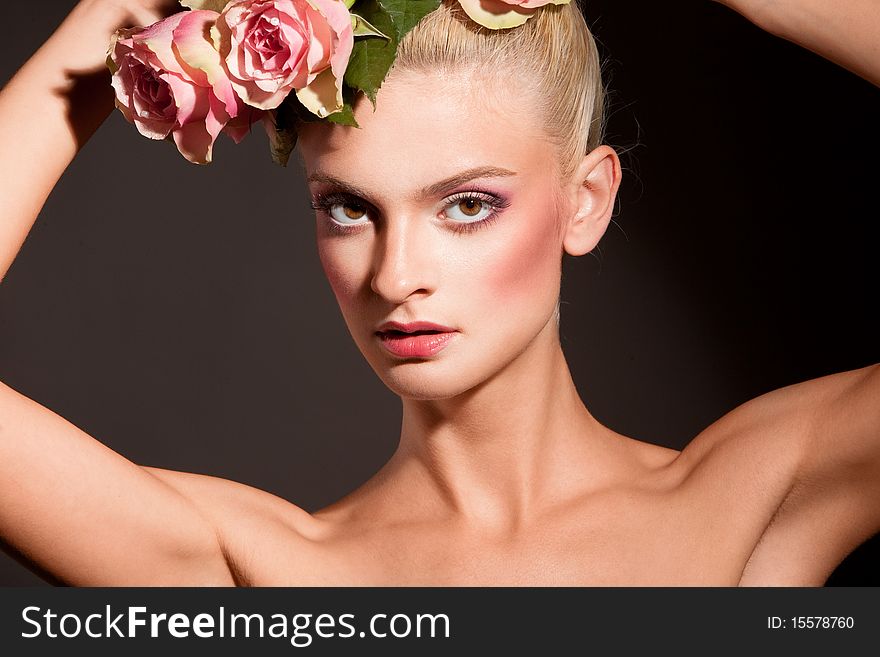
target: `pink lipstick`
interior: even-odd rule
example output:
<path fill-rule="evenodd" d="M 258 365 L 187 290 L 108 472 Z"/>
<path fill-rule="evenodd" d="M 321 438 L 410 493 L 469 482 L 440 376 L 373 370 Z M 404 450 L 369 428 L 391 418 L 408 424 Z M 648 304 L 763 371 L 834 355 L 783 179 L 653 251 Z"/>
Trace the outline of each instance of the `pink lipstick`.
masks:
<path fill-rule="evenodd" d="M 419 322 L 407 323 L 387 322 L 380 327 L 376 334 L 385 349 L 392 354 L 404 358 L 428 358 L 442 350 L 454 336 L 458 332 L 454 329 L 429 322 Z"/>

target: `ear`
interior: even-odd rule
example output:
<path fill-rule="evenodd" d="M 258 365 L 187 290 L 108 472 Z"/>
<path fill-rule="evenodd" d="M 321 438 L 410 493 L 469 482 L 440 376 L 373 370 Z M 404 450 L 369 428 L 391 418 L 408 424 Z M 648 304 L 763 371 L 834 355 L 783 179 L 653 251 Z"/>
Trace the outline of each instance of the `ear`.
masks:
<path fill-rule="evenodd" d="M 612 216 L 616 197 L 622 176 L 619 158 L 615 151 L 607 145 L 601 145 L 584 157 L 568 184 L 567 191 L 572 213 L 564 227 L 563 246 L 566 252 L 575 256 L 583 255 L 593 250 L 605 232 Z"/>

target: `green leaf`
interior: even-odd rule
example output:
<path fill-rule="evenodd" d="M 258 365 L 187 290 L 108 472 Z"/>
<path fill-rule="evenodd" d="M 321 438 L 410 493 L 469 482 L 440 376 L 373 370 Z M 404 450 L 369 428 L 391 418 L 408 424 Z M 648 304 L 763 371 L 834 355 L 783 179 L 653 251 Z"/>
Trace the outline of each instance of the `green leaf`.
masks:
<path fill-rule="evenodd" d="M 294 93 L 289 94 L 276 109 L 270 113 L 275 129 L 269 131 L 270 152 L 272 159 L 275 163 L 286 167 L 290 156 L 296 145 L 298 137 L 297 127 L 300 122 L 312 122 L 331 121 L 338 124 L 359 128 L 353 114 L 353 105 L 356 95 L 355 91 L 343 85 L 343 93 L 344 105 L 342 110 L 330 114 L 323 119 L 317 116 L 301 103 Z"/>
<path fill-rule="evenodd" d="M 360 127 L 355 118 L 353 112 L 353 105 L 356 99 L 357 92 L 353 89 L 343 84 L 342 92 L 343 96 L 343 110 L 327 115 L 326 120 L 337 124 L 358 128 Z"/>
<path fill-rule="evenodd" d="M 386 39 L 390 39 L 389 35 L 384 34 L 378 30 L 361 16 L 355 14 L 351 14 L 353 32 L 353 36 L 379 36 Z"/>
<path fill-rule="evenodd" d="M 391 17 L 397 31 L 398 41 L 402 40 L 405 35 L 427 14 L 437 9 L 441 0 L 378 0 L 380 4 Z"/>
<path fill-rule="evenodd" d="M 321 118 L 306 108 L 298 98 L 295 93 L 290 93 L 282 102 L 278 109 L 283 128 L 285 129 L 299 122 L 309 122 L 322 120 Z"/>
<path fill-rule="evenodd" d="M 180 4 L 185 7 L 195 10 L 211 10 L 220 13 L 225 8 L 229 1 L 230 0 L 179 0 Z"/>
<path fill-rule="evenodd" d="M 275 128 L 269 132 L 270 153 L 273 161 L 281 166 L 286 166 L 290 156 L 297 142 L 297 125 L 299 121 L 321 120 L 301 104 L 295 94 L 290 93 L 278 107 L 270 113 Z"/>
<path fill-rule="evenodd" d="M 290 155 L 295 147 L 298 137 L 294 123 L 285 124 L 284 113 L 280 105 L 276 110 L 273 110 L 270 114 L 274 122 L 274 130 L 267 131 L 269 136 L 270 152 L 273 162 L 286 168 Z"/>
<path fill-rule="evenodd" d="M 337 124 L 359 128 L 360 127 L 356 121 L 353 114 L 353 109 L 351 105 L 347 103 L 345 103 L 342 110 L 329 114 L 326 118 L 326 120 Z"/>
<path fill-rule="evenodd" d="M 350 87 L 364 92 L 375 108 L 376 95 L 395 58 L 398 43 L 397 30 L 390 16 L 379 4 L 376 0 L 367 0 L 358 6 L 359 14 L 378 30 L 389 36 L 387 39 L 366 37 L 355 40 L 350 59 L 344 75 L 344 82 Z"/>

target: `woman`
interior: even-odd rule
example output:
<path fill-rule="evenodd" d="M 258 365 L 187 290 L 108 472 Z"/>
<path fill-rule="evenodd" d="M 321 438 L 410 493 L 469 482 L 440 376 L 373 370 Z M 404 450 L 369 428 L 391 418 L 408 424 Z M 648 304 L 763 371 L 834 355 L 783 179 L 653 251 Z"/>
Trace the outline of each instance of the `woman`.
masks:
<path fill-rule="evenodd" d="M 313 515 L 268 493 L 220 479 L 135 465 L 6 385 L 0 397 L 2 506 L 0 532 L 13 551 L 57 580 L 78 585 L 462 584 L 703 585 L 821 584 L 839 561 L 880 527 L 880 445 L 878 441 L 880 374 L 875 366 L 800 384 L 756 398 L 708 427 L 681 452 L 621 436 L 594 420 L 577 393 L 559 343 L 557 323 L 561 255 L 584 255 L 595 248 L 610 222 L 622 171 L 616 153 L 599 142 L 598 102 L 589 103 L 587 149 L 553 140 L 552 126 L 538 118 L 542 89 L 500 85 L 481 68 L 427 67 L 403 45 L 395 69 L 378 94 L 375 114 L 364 101 L 354 108 L 361 131 L 315 123 L 301 128 L 300 148 L 316 210 L 319 256 L 350 332 L 372 369 L 404 402 L 399 448 L 375 478 L 343 499 Z M 55 91 L 69 72 L 99 68 L 98 47 L 118 24 L 151 23 L 169 4 L 142 2 L 128 7 L 85 0 L 4 91 L 0 103 L 0 138 L 5 145 L 2 168 L 4 214 L 14 218 L 2 235 L 4 272 L 61 172 L 107 112 L 106 106 L 73 105 Z M 818 2 L 777 3 L 778 13 L 762 13 L 741 2 L 734 7 L 770 30 L 802 43 L 877 83 L 880 63 L 869 56 L 879 19 L 866 0 L 830 12 Z M 583 30 L 573 5 L 544 10 L 517 33 L 524 39 L 533 28 L 536 42 L 553 19 Z M 452 9 L 429 16 L 422 38 L 450 33 L 464 20 Z M 598 68 L 589 39 L 581 54 L 598 89 Z M 12 154 L 45 152 L 52 153 L 32 168 Z M 45 132 L 17 130 L 37 110 Z"/>

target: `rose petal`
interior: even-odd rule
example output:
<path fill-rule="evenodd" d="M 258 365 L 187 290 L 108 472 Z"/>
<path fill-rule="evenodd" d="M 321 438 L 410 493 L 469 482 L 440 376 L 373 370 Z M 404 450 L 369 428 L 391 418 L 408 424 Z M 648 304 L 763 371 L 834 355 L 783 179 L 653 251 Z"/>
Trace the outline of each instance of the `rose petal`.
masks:
<path fill-rule="evenodd" d="M 192 87 L 195 92 L 195 107 L 200 118 L 180 125 L 173 131 L 172 135 L 180 153 L 189 161 L 199 164 L 211 163 L 213 146 L 215 140 L 229 119 L 224 103 L 206 88 Z"/>
<path fill-rule="evenodd" d="M 325 17 L 320 14 L 317 10 L 311 9 L 308 16 L 309 24 L 313 37 L 309 45 L 307 57 L 307 65 L 310 71 L 320 71 L 328 65 L 332 49 L 332 45 L 336 36 L 332 28 Z"/>
<path fill-rule="evenodd" d="M 205 123 L 207 131 L 211 135 L 213 140 L 217 138 L 224 127 L 229 122 L 230 117 L 226 110 L 225 103 L 212 94 L 209 94 L 209 110 L 205 118 Z"/>
<path fill-rule="evenodd" d="M 158 121 L 150 119 L 142 119 L 135 116 L 132 122 L 135 126 L 140 134 L 151 139 L 165 139 L 171 131 L 174 125 L 174 121 Z"/>
<path fill-rule="evenodd" d="M 205 119 L 209 108 L 209 99 L 210 93 L 208 88 L 196 86 L 170 73 L 164 73 L 159 77 L 168 83 L 172 90 L 177 111 L 177 121 L 180 125 Z"/>
<path fill-rule="evenodd" d="M 520 7 L 527 8 L 535 8 L 549 4 L 561 5 L 568 4 L 572 1 L 570 0 L 525 0 L 522 2 L 516 2 Z"/>
<path fill-rule="evenodd" d="M 131 62 L 131 53 L 129 52 L 125 57 L 118 60 L 117 69 L 111 78 L 111 85 L 115 92 L 117 105 L 130 120 L 128 107 L 131 102 L 130 92 L 133 87 L 133 81 L 130 68 Z"/>
<path fill-rule="evenodd" d="M 198 85 L 211 85 L 216 96 L 223 101 L 230 116 L 235 116 L 238 105 L 238 99 L 230 83 L 219 54 L 214 46 L 211 31 L 219 14 L 211 11 L 191 11 L 182 19 L 173 32 L 174 46 L 181 59 L 193 69 L 203 74 L 199 77 L 193 75 L 193 79 Z"/>
<path fill-rule="evenodd" d="M 177 60 L 187 67 L 186 70 L 192 80 L 200 86 L 210 86 L 208 73 L 219 66 L 219 57 L 216 53 L 210 40 L 210 28 L 216 16 L 213 12 L 205 11 L 191 11 L 186 13 L 172 32 L 172 50 Z"/>
<path fill-rule="evenodd" d="M 227 3 L 227 0 L 180 0 L 180 4 L 194 10 L 209 9 L 214 10 L 218 12 L 222 10 Z"/>
<path fill-rule="evenodd" d="M 524 24 L 535 12 L 534 8 L 525 8 L 507 3 L 500 0 L 459 0 L 461 7 L 470 18 L 482 26 L 492 29 L 504 29 L 518 26 Z"/>
<path fill-rule="evenodd" d="M 351 15 L 344 3 L 333 0 L 308 0 L 309 4 L 320 11 L 327 19 L 328 23 L 338 36 L 330 61 L 337 89 L 337 108 L 342 109 L 342 87 L 344 72 L 348 65 L 353 47 L 353 29 L 351 23 Z"/>
<path fill-rule="evenodd" d="M 223 131 L 233 139 L 235 143 L 240 143 L 250 131 L 253 124 L 262 119 L 266 112 L 246 105 L 242 105 L 237 116 L 229 121 L 224 128 Z"/>
<path fill-rule="evenodd" d="M 174 30 L 189 12 L 179 12 L 144 29 L 133 37 L 135 44 L 146 48 L 155 55 L 160 68 L 176 73 L 184 77 L 189 77 L 190 73 L 183 65 L 174 52 L 172 47 Z"/>
<path fill-rule="evenodd" d="M 198 164 L 206 164 L 211 162 L 212 154 L 212 148 L 214 139 L 209 133 L 204 122 L 192 122 L 175 129 L 172 135 L 179 152 L 189 161 Z"/>
<path fill-rule="evenodd" d="M 254 82 L 248 85 L 231 78 L 230 82 L 241 99 L 251 106 L 259 109 L 266 110 L 277 108 L 288 94 L 288 90 L 271 92 L 266 92 L 258 88 Z"/>
<path fill-rule="evenodd" d="M 322 118 L 343 108 L 343 101 L 340 86 L 331 68 L 327 68 L 315 78 L 310 84 L 296 92 L 297 97 L 303 105 L 316 115 Z"/>

